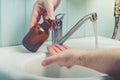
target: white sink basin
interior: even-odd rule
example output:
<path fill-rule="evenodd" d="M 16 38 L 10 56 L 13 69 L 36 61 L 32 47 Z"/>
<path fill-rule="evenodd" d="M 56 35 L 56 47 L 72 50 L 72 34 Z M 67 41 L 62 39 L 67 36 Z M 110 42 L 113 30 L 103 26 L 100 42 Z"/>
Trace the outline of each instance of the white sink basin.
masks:
<path fill-rule="evenodd" d="M 62 80 L 101 80 L 102 77 L 99 77 L 104 75 L 106 75 L 90 69 L 80 66 L 74 66 L 70 69 L 68 69 L 65 67 L 60 67 L 55 64 L 50 65 L 46 67 L 41 66 L 41 62 L 44 58 L 48 56 L 47 52 L 46 47 L 47 46 L 51 44 L 51 42 L 46 42 L 36 53 L 32 53 L 28 51 L 21 45 L 17 46 L 1 47 L 0 50 L 0 72 L 2 72 L 10 76 L 10 79 L 13 78 L 13 80 L 48 80 L 61 80 L 62 77 Z M 71 39 L 66 41 L 65 44 L 69 46 L 74 48 L 85 49 L 95 49 L 95 46 L 94 37 L 85 37 L 87 38 Z M 116 48 L 120 47 L 120 41 L 118 41 L 102 37 L 99 37 L 98 43 L 99 41 L 98 49 L 111 48 Z"/>
<path fill-rule="evenodd" d="M 103 76 L 106 75 L 93 70 L 80 66 L 73 66 L 73 67 L 69 69 L 65 67 L 59 67 L 58 65 L 54 64 L 52 64 L 46 67 L 44 67 L 41 65 L 41 61 L 46 57 L 46 54 L 42 54 L 42 56 L 35 56 L 27 60 L 24 65 L 25 65 L 24 68 L 24 70 L 28 73 L 42 77 L 53 78 L 76 78 L 91 77 Z"/>
<path fill-rule="evenodd" d="M 51 78 L 78 78 L 91 77 L 104 76 L 107 74 L 100 73 L 96 71 L 85 67 L 79 66 L 73 66 L 73 67 L 69 69 L 65 67 L 59 67 L 58 65 L 54 64 L 52 64 L 46 67 L 44 67 L 41 65 L 41 61 L 46 57 L 49 55 L 46 53 L 41 53 L 41 55 L 34 56 L 30 58 L 24 62 L 24 68 L 23 66 L 24 71 L 30 74 L 31 74 L 42 77 Z M 85 38 L 75 39 L 69 40 L 66 42 L 64 43 L 67 45 L 74 48 L 87 49 L 95 49 L 95 44 L 94 37 L 88 37 L 90 38 Z M 99 37 L 98 43 L 99 41 L 98 48 L 98 49 L 113 48 L 120 47 L 119 44 L 120 46 L 120 42 L 118 41 L 116 41 L 114 40 L 101 37 Z"/>

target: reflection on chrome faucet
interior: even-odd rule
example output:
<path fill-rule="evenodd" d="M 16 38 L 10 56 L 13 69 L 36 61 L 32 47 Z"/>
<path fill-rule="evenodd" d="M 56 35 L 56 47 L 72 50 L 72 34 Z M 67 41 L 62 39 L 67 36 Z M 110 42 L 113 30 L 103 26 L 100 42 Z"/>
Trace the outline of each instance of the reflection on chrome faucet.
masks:
<path fill-rule="evenodd" d="M 57 15 L 56 16 L 56 20 L 57 26 L 55 27 L 53 27 L 52 32 L 52 42 L 53 44 L 58 43 L 58 42 L 62 37 L 62 28 L 63 24 L 62 20 L 63 20 L 65 14 L 59 14 Z"/>
<path fill-rule="evenodd" d="M 57 17 L 61 15 L 62 15 L 61 18 L 56 19 L 58 24 L 59 25 L 55 28 L 53 28 L 52 34 L 52 38 L 53 44 L 57 43 L 62 45 L 76 30 L 80 27 L 83 25 L 81 24 L 83 24 L 88 20 L 92 21 L 90 22 L 95 22 L 97 19 L 97 14 L 96 13 L 93 13 L 89 14 L 84 17 L 75 24 L 62 38 L 62 20 L 64 16 L 64 14 L 61 14 L 57 15 Z"/>

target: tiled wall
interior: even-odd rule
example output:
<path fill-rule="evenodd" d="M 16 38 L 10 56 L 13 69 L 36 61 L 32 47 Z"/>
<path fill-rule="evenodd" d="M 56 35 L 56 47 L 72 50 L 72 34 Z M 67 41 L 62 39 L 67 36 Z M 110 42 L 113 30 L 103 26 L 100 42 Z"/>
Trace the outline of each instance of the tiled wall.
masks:
<path fill-rule="evenodd" d="M 113 8 L 114 10 L 114 0 L 61 0 L 61 2 L 57 10 L 56 9 L 56 14 L 61 13 L 65 13 L 65 17 L 63 23 L 64 21 L 63 32 L 64 34 L 80 19 L 87 14 L 93 12 L 97 12 L 98 14 L 98 27 L 99 35 L 105 36 L 107 37 L 111 37 L 112 31 L 113 31 L 114 23 Z M 36 0 L 0 0 L 0 36 L 0 46 L 14 45 L 21 44 L 21 42 L 25 34 L 27 33 L 32 11 L 33 5 L 35 1 Z M 93 35 L 93 29 L 92 25 L 90 21 L 89 21 L 85 23 L 80 29 L 75 32 L 71 38 L 81 37 Z M 48 39 L 51 40 L 51 37 Z"/>

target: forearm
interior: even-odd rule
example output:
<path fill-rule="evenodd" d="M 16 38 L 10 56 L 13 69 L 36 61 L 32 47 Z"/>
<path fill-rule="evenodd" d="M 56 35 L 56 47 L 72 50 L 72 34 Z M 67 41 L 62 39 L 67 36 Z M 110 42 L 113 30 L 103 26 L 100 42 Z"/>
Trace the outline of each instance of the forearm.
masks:
<path fill-rule="evenodd" d="M 83 64 L 82 65 L 96 70 L 100 72 L 106 73 L 110 75 L 115 75 L 120 74 L 120 49 L 119 48 L 117 49 L 112 49 L 102 50 L 90 51 L 86 51 L 87 55 L 83 55 L 83 58 L 82 59 L 78 58 L 82 61 L 79 62 L 79 65 Z"/>

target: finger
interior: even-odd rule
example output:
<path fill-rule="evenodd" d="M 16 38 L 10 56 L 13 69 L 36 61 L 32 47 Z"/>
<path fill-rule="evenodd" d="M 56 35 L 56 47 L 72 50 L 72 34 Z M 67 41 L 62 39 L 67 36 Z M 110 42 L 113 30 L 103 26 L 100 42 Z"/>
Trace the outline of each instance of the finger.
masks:
<path fill-rule="evenodd" d="M 54 49 L 57 53 L 58 55 L 62 50 L 54 45 L 53 47 Z"/>
<path fill-rule="evenodd" d="M 58 60 L 58 55 L 53 55 L 55 56 L 51 56 L 43 60 L 41 64 L 44 66 L 46 66 L 55 62 Z"/>
<path fill-rule="evenodd" d="M 46 10 L 43 14 L 43 18 L 45 22 L 47 20 L 51 18 L 48 17 Z"/>
<path fill-rule="evenodd" d="M 54 8 L 55 10 L 57 8 L 61 0 L 57 0 L 52 3 L 55 5 Z M 52 1 L 53 1 L 54 0 L 52 0 Z"/>
<path fill-rule="evenodd" d="M 71 49 L 71 48 L 65 45 L 62 46 L 66 49 Z"/>
<path fill-rule="evenodd" d="M 48 46 L 47 48 L 50 54 L 53 55 L 57 54 L 62 51 L 54 45 L 50 45 L 52 46 Z"/>
<path fill-rule="evenodd" d="M 31 21 L 29 26 L 30 30 L 35 24 L 37 24 L 40 19 L 42 11 L 42 10 L 39 5 L 40 4 L 35 3 L 33 10 Z"/>
<path fill-rule="evenodd" d="M 44 19 L 48 19 L 55 20 L 55 18 L 54 8 L 53 4 L 49 1 L 51 0 L 47 1 L 44 5 L 46 10 L 46 14 L 44 15 Z"/>
<path fill-rule="evenodd" d="M 58 53 L 56 51 L 53 47 L 53 45 L 51 45 L 47 47 L 47 49 L 50 54 L 50 55 L 54 55 Z"/>
<path fill-rule="evenodd" d="M 49 5 L 44 7 L 46 7 L 46 12 L 44 16 L 44 20 L 50 19 L 53 20 L 55 19 L 55 13 L 54 12 L 55 10 L 58 6 L 60 2 L 60 0 L 52 0 L 51 2 L 47 1 L 46 5 L 47 4 Z M 50 3 L 51 3 L 51 4 L 50 5 Z M 53 3 L 53 4 L 52 5 L 52 3 Z"/>
<path fill-rule="evenodd" d="M 62 51 L 66 50 L 66 49 L 63 45 L 55 44 L 56 47 Z"/>
<path fill-rule="evenodd" d="M 48 47 L 48 51 L 49 51 L 51 55 L 58 54 L 64 50 L 66 50 L 61 47 L 63 46 L 59 46 L 57 47 L 56 45 L 52 45 Z"/>

